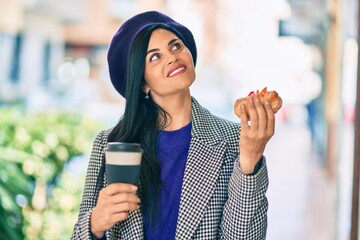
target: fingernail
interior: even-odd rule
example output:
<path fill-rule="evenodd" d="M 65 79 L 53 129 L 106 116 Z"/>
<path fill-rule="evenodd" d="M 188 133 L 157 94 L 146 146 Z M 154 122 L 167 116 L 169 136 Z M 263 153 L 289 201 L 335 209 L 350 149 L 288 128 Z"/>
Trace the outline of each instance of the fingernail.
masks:
<path fill-rule="evenodd" d="M 132 190 L 135 191 L 139 188 L 138 187 L 133 185 L 132 186 Z"/>

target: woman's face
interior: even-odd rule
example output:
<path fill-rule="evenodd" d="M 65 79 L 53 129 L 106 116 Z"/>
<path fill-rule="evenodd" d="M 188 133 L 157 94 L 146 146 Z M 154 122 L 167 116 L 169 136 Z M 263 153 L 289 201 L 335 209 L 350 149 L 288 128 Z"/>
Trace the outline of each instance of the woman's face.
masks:
<path fill-rule="evenodd" d="M 146 93 L 151 88 L 151 96 L 155 99 L 181 93 L 189 94 L 189 88 L 195 79 L 195 72 L 194 65 L 191 53 L 181 40 L 173 33 L 170 31 L 162 29 L 157 29 L 153 31 L 149 41 L 145 63 L 145 69 L 144 76 L 146 83 L 144 90 Z"/>

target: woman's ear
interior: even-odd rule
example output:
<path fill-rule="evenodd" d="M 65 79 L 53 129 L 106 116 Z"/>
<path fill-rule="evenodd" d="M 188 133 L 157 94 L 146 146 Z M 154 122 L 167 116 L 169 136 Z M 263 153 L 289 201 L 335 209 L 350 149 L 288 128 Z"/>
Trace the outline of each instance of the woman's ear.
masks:
<path fill-rule="evenodd" d="M 148 84 L 145 83 L 142 90 L 143 90 L 144 93 L 148 93 L 150 90 L 151 89 Z"/>
<path fill-rule="evenodd" d="M 146 100 L 149 99 L 149 94 L 151 89 L 146 83 L 143 88 L 143 92 L 145 93 L 145 98 Z"/>

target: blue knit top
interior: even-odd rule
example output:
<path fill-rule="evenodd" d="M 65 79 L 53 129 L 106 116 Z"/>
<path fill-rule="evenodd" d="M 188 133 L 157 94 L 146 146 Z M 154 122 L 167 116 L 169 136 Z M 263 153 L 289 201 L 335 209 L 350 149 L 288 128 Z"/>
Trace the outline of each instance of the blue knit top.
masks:
<path fill-rule="evenodd" d="M 164 188 L 161 188 L 161 217 L 152 225 L 150 225 L 148 220 L 144 218 L 144 234 L 146 240 L 159 240 L 164 239 L 168 240 L 175 239 L 175 234 L 180 201 L 180 198 L 185 167 L 191 139 L 191 134 L 192 122 L 180 129 L 173 131 L 159 131 L 158 135 L 157 152 L 157 156 L 160 162 L 161 174 L 161 178 Z"/>

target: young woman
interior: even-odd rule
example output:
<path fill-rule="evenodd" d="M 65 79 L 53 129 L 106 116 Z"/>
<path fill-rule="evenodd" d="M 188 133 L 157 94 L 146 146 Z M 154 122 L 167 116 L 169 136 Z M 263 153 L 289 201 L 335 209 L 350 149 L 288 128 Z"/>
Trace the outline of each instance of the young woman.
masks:
<path fill-rule="evenodd" d="M 125 112 L 116 126 L 99 134 L 95 140 L 88 168 L 78 221 L 75 225 L 72 239 L 185 239 L 265 239 L 267 226 L 267 199 L 265 195 L 268 184 L 267 171 L 263 154 L 266 144 L 274 133 L 275 120 L 273 111 L 269 103 L 262 104 L 257 97 L 252 97 L 247 105 L 241 107 L 241 138 L 239 124 L 216 117 L 200 105 L 190 93 L 190 87 L 195 80 L 196 48 L 193 36 L 187 28 L 162 13 L 151 11 L 139 14 L 126 21 L 114 36 L 108 52 L 108 61 L 111 80 L 116 90 L 127 99 Z M 108 142 L 139 142 L 144 150 L 141 167 L 139 186 L 122 183 L 106 184 L 104 149 Z M 249 120 L 245 112 L 245 107 L 249 114 Z"/>

